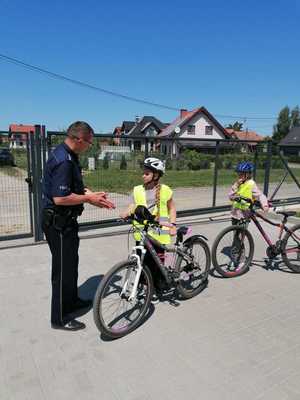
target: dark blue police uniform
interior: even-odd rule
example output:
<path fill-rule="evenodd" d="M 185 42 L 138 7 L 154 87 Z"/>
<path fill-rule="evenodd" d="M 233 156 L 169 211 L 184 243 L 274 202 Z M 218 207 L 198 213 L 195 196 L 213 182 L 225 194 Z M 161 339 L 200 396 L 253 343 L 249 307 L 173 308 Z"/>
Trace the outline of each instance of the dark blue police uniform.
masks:
<path fill-rule="evenodd" d="M 46 237 L 52 256 L 52 274 L 51 278 L 52 284 L 51 323 L 57 325 L 62 325 L 68 322 L 68 314 L 74 311 L 75 304 L 78 299 L 77 287 L 78 275 L 78 254 L 79 242 L 77 217 L 83 212 L 83 205 L 71 206 L 58 206 L 54 204 L 53 197 L 62 197 L 70 195 L 71 193 L 80 194 L 84 194 L 84 187 L 82 179 L 81 169 L 77 155 L 63 142 L 50 154 L 45 169 L 43 183 L 43 204 L 42 227 Z"/>

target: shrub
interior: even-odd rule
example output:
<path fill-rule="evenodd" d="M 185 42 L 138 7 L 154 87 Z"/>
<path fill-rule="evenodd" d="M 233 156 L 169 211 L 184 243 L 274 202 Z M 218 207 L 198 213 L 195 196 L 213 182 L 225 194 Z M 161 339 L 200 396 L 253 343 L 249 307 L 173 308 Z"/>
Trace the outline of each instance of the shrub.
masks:
<path fill-rule="evenodd" d="M 173 160 L 169 158 L 168 157 L 165 161 L 165 164 L 166 170 L 172 170 L 173 168 Z"/>
<path fill-rule="evenodd" d="M 214 155 L 204 154 L 199 152 L 195 150 L 185 150 L 184 154 L 184 158 L 186 162 L 187 167 L 191 170 L 208 169 L 209 169 L 211 165 L 210 165 L 213 160 L 214 162 Z"/>
<path fill-rule="evenodd" d="M 233 161 L 229 159 L 226 160 L 226 158 L 223 163 L 223 167 L 226 169 L 233 169 L 234 167 L 235 166 Z"/>
<path fill-rule="evenodd" d="M 186 168 L 185 161 L 183 158 L 181 159 L 177 159 L 176 161 L 176 165 L 175 167 L 177 171 L 184 170 Z"/>

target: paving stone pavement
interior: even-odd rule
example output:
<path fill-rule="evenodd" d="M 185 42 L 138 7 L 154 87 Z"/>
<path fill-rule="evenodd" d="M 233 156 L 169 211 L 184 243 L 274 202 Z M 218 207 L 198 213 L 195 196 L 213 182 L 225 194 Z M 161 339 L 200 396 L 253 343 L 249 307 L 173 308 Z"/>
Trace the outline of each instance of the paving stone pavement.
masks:
<path fill-rule="evenodd" d="M 247 274 L 239 278 L 229 279 L 210 277 L 208 288 L 197 297 L 182 303 L 176 308 L 166 303 L 158 304 L 149 319 L 133 333 L 122 339 L 114 341 L 102 341 L 94 324 L 91 311 L 79 318 L 87 324 L 87 330 L 72 333 L 51 330 L 49 324 L 50 288 L 50 254 L 46 245 L 0 250 L 0 400 L 65 400 L 72 399 L 99 400 L 178 400 L 182 398 L 216 400 L 300 400 L 300 305 L 299 300 L 300 276 L 286 271 L 268 271 L 262 268 L 265 245 L 255 232 L 256 243 L 255 263 Z M 80 256 L 80 295 L 86 298 L 93 296 L 101 276 L 116 262 L 127 257 L 127 237 L 123 236 L 81 239 Z M 230 222 L 193 225 L 193 232 L 207 235 L 210 245 L 218 232 Z M 270 233 L 275 235 L 272 227 Z"/>

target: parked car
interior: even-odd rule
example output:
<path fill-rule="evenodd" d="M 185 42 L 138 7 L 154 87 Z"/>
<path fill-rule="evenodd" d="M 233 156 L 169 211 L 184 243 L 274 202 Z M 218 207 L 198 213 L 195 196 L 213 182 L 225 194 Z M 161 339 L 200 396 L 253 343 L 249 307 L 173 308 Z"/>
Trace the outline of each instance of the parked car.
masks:
<path fill-rule="evenodd" d="M 1 150 L 0 148 L 0 165 L 7 165 L 14 166 L 15 164 L 13 155 L 10 150 L 11 149 L 6 148 L 2 148 Z"/>

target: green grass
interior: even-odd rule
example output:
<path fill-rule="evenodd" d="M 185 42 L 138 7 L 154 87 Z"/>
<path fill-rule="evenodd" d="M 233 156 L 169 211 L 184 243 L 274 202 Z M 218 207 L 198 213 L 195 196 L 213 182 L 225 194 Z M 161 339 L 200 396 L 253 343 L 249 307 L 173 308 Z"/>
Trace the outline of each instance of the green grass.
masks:
<path fill-rule="evenodd" d="M 134 186 L 139 184 L 142 182 L 141 175 L 141 171 L 120 170 L 114 169 L 110 169 L 85 172 L 84 181 L 87 186 L 94 190 L 102 190 L 120 193 L 127 193 L 131 191 Z M 213 186 L 214 172 L 211 168 L 210 170 L 190 171 L 168 171 L 162 181 L 173 188 L 184 187 L 198 187 Z M 231 170 L 219 170 L 218 177 L 218 186 L 230 186 L 236 178 L 235 172 Z M 270 182 L 279 182 L 284 173 L 284 170 L 271 170 Z M 258 170 L 256 181 L 260 186 L 264 183 L 265 170 Z M 293 172 L 300 181 L 300 169 L 294 169 Z M 286 182 L 293 182 L 292 177 L 286 178 Z"/>
<path fill-rule="evenodd" d="M 110 168 L 106 170 L 102 169 L 98 169 L 95 171 L 84 171 L 84 179 L 85 185 L 89 187 L 93 190 L 102 190 L 119 193 L 129 193 L 134 186 L 142 183 L 141 174 L 141 170 L 137 167 L 134 169 L 120 170 L 118 161 L 111 164 Z M 173 188 L 184 187 L 209 187 L 213 185 L 214 175 L 214 168 L 210 169 L 204 169 L 196 171 L 186 170 L 182 171 L 168 170 L 162 181 Z M 27 171 L 27 153 L 23 150 L 14 151 L 15 162 L 17 167 L 0 167 L 1 172 L 11 176 L 20 176 L 22 170 Z M 230 186 L 236 178 L 234 170 L 222 169 L 218 171 L 218 186 Z M 279 182 L 283 176 L 284 169 L 271 170 L 270 182 Z M 262 187 L 264 180 L 265 170 L 261 169 L 257 171 L 256 181 Z M 292 171 L 300 181 L 300 168 L 293 168 Z M 288 176 L 285 182 L 293 182 L 292 178 Z"/>

